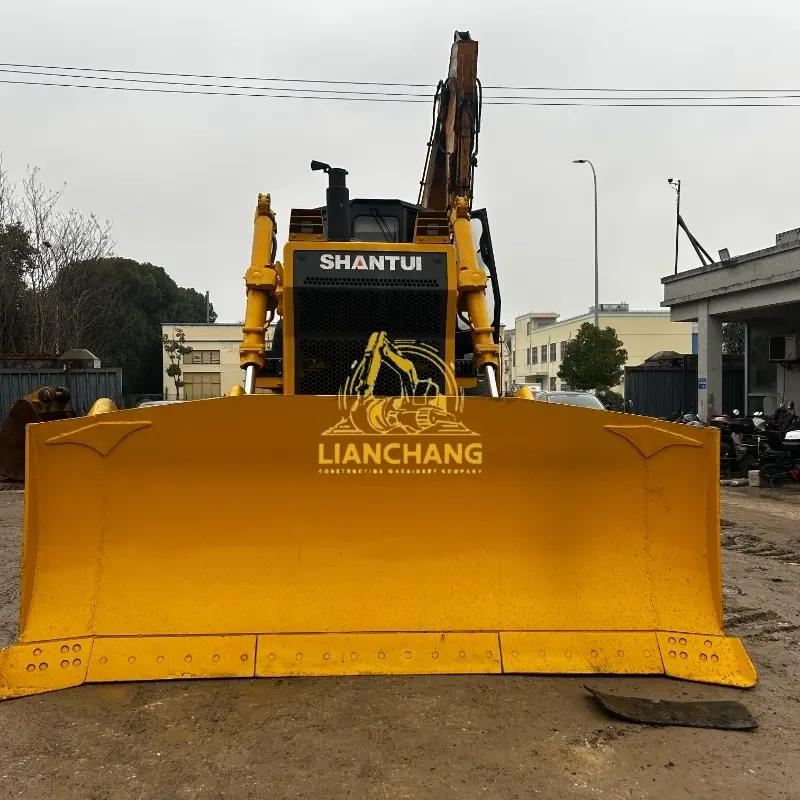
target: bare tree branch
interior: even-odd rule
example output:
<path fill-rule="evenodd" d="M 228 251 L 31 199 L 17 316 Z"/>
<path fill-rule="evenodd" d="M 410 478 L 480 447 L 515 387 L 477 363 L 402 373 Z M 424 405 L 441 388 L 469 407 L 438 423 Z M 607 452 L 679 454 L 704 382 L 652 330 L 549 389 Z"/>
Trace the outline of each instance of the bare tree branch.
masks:
<path fill-rule="evenodd" d="M 110 321 L 119 309 L 120 300 L 114 295 L 114 286 L 88 279 L 87 265 L 112 254 L 111 225 L 108 221 L 101 223 L 96 216 L 72 209 L 65 212 L 58 210 L 66 187 L 51 191 L 39 180 L 39 168 L 29 168 L 20 190 L 11 182 L 0 158 L 0 236 L 8 238 L 20 230 L 25 231 L 30 250 L 28 258 L 18 265 L 0 264 L 0 313 L 4 317 L 0 327 L 0 352 L 12 351 L 54 355 L 76 346 L 86 346 L 91 331 L 101 330 L 100 323 Z M 14 286 L 14 268 L 21 266 L 22 285 Z"/>

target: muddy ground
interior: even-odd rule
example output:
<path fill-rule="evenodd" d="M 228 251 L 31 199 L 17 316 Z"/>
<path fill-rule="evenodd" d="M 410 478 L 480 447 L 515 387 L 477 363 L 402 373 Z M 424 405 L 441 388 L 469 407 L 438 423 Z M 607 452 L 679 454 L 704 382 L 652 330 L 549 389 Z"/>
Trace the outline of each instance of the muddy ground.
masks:
<path fill-rule="evenodd" d="M 100 800 L 186 798 L 532 798 L 797 798 L 800 790 L 800 495 L 747 488 L 723 489 L 724 589 L 728 632 L 743 638 L 761 676 L 757 687 L 746 692 L 658 678 L 591 678 L 591 685 L 614 692 L 674 699 L 739 699 L 747 705 L 761 726 L 754 732 L 644 727 L 609 718 L 582 689 L 587 678 L 479 676 L 247 680 L 95 685 L 0 703 L 0 798 Z M 0 645 L 11 642 L 15 634 L 22 493 L 0 492 Z"/>

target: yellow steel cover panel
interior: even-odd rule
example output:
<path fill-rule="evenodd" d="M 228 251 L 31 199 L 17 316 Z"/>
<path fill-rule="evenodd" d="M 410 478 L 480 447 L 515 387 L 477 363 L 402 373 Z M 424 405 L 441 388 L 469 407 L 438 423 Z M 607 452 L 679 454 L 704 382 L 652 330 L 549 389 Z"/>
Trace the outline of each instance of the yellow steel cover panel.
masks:
<path fill-rule="evenodd" d="M 46 441 L 47 445 L 58 445 L 75 444 L 84 446 L 93 450 L 101 456 L 106 456 L 126 437 L 134 433 L 141 428 L 147 427 L 150 423 L 143 421 L 120 421 L 116 415 L 110 419 L 106 418 L 89 424 L 63 434 L 54 436 Z"/>
<path fill-rule="evenodd" d="M 504 632 L 500 634 L 504 672 L 574 674 L 604 673 L 609 674 L 664 674 L 656 633 L 602 632 L 549 632 Z"/>
<path fill-rule="evenodd" d="M 738 686 L 744 688 L 752 687 L 757 681 L 757 673 L 740 640 L 732 637 L 701 636 L 677 632 L 658 632 L 658 638 L 666 674 L 672 677 L 701 682 Z"/>
<path fill-rule="evenodd" d="M 384 674 L 444 674 L 467 673 L 501 673 L 500 648 L 497 635 L 489 633 L 397 633 L 324 634 L 308 635 L 299 634 L 259 636 L 256 677 Z"/>
<path fill-rule="evenodd" d="M 95 640 L 86 680 L 92 682 L 201 678 L 253 677 L 255 665 L 256 637 L 251 635 L 232 636 L 121 637 L 100 638 Z"/>
<path fill-rule="evenodd" d="M 24 505 L 20 607 L 20 642 L 26 642 L 90 636 L 97 587 L 96 574 L 102 564 L 104 521 L 103 493 L 97 485 L 102 475 L 98 454 L 86 446 L 47 447 L 46 441 L 55 432 L 71 432 L 85 426 L 85 420 L 74 420 L 79 425 L 63 426 L 41 424 L 42 432 L 35 431 L 36 425 L 28 429 L 27 440 L 28 461 Z M 53 471 L 54 466 L 76 472 L 57 478 Z M 57 522 L 57 504 L 61 505 L 61 521 Z M 70 484 L 69 489 L 62 485 L 64 479 Z"/>
<path fill-rule="evenodd" d="M 56 690 L 81 685 L 85 680 L 92 644 L 91 639 L 71 639 L 13 646 L 0 650 L 0 699 L 5 699 Z"/>
<path fill-rule="evenodd" d="M 26 495 L 21 641 L 83 636 L 123 636 L 460 631 L 683 631 L 715 636 L 722 634 L 717 431 L 677 426 L 622 414 L 514 399 L 465 398 L 462 408 L 448 408 L 373 409 L 367 420 L 379 420 L 385 433 L 377 434 L 343 410 L 337 397 L 247 395 L 117 412 L 114 421 L 140 423 L 103 454 L 84 443 L 86 420 L 65 420 L 29 428 L 29 486 Z M 505 519 L 492 512 L 488 528 L 479 512 L 499 492 L 520 502 L 541 497 L 560 509 L 545 525 L 519 524 L 515 501 L 504 505 Z M 182 497 L 180 524 L 174 524 L 174 496 Z"/>

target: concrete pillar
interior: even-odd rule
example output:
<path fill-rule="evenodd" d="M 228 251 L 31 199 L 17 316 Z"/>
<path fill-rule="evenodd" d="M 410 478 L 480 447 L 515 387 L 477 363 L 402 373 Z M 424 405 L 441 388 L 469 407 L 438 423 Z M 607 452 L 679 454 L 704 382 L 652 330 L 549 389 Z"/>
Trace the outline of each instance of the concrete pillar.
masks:
<path fill-rule="evenodd" d="M 708 313 L 708 301 L 699 301 L 698 307 L 698 417 L 705 422 L 709 417 L 722 412 L 722 323 L 720 319 Z"/>
<path fill-rule="evenodd" d="M 749 324 L 745 322 L 744 327 L 744 396 L 742 402 L 743 404 L 741 410 L 743 415 L 746 416 L 750 413 L 749 390 L 750 392 L 750 335 Z"/>

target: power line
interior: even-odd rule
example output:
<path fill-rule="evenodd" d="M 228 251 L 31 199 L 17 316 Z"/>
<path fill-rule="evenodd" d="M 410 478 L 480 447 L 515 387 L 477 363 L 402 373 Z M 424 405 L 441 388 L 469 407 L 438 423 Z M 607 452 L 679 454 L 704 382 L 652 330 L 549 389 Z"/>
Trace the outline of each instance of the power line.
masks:
<path fill-rule="evenodd" d="M 305 87 L 301 89 L 282 87 L 256 87 L 239 84 L 211 83 L 197 83 L 185 81 L 175 81 L 138 78 L 84 75 L 73 75 L 68 73 L 52 72 L 46 72 L 18 69 L 0 68 L 0 73 L 20 74 L 45 77 L 61 77 L 69 79 L 76 79 L 98 81 L 109 81 L 163 85 L 186 86 L 205 88 L 225 88 L 251 90 L 260 89 L 267 91 L 282 91 L 290 93 L 307 92 L 317 94 L 348 94 L 371 95 L 433 98 L 433 94 L 377 91 L 330 89 L 318 89 Z"/>
<path fill-rule="evenodd" d="M 116 86 L 83 84 L 0 79 L 0 84 L 8 84 L 42 86 L 65 88 L 77 88 L 103 90 L 130 91 L 149 93 L 161 93 L 214 96 L 255 97 L 290 99 L 323 100 L 336 101 L 388 102 L 405 103 L 420 103 L 429 104 L 428 100 L 421 99 L 382 97 L 327 97 L 316 95 L 290 94 L 280 94 L 266 93 L 271 90 L 266 89 L 259 92 L 216 92 L 200 90 L 194 91 L 183 89 L 173 89 L 150 87 Z M 278 89 L 273 91 L 282 91 Z"/>
<path fill-rule="evenodd" d="M 111 81 L 125 83 L 149 84 L 206 88 L 252 90 L 260 88 L 268 92 L 302 93 L 346 95 L 358 95 L 392 97 L 419 97 L 433 99 L 434 95 L 425 93 L 392 92 L 382 91 L 304 88 L 298 89 L 285 87 L 254 87 L 241 84 L 209 83 L 198 83 L 187 81 L 160 80 L 151 78 L 138 78 L 83 75 L 73 75 L 69 73 L 47 72 L 19 69 L 0 68 L 0 73 L 19 74 L 46 77 L 59 77 L 71 80 Z M 662 96 L 651 98 L 643 95 L 619 98 L 599 95 L 573 96 L 501 95 L 491 95 L 486 99 L 499 100 L 516 100 L 613 101 L 644 101 L 660 99 L 673 101 L 688 100 L 695 102 L 706 100 L 716 101 L 723 100 L 759 100 L 800 99 L 800 93 L 776 95 L 765 97 L 754 95 L 703 96 Z"/>
<path fill-rule="evenodd" d="M 626 88 L 622 87 L 572 87 L 496 85 L 492 86 L 484 86 L 485 89 L 500 90 L 566 92 L 572 93 L 579 92 L 599 92 L 622 93 L 644 92 L 651 93 L 759 93 L 763 94 L 770 93 L 800 92 L 800 89 L 768 88 L 764 89 L 752 88 L 657 88 L 635 87 Z"/>
<path fill-rule="evenodd" d="M 430 99 L 414 99 L 418 97 L 329 96 L 284 93 L 289 90 L 264 88 L 257 92 L 219 91 L 162 88 L 150 86 L 120 86 L 0 79 L 0 84 L 5 84 L 120 91 L 132 91 L 144 93 L 162 93 L 190 95 L 296 99 L 346 102 L 351 101 L 389 103 L 429 103 Z M 634 98 L 620 98 L 614 102 L 596 102 L 605 98 L 559 98 L 545 99 L 519 98 L 503 100 L 493 98 L 484 100 L 484 105 L 508 106 L 648 108 L 755 108 L 778 107 L 800 107 L 800 103 L 781 103 L 771 102 L 771 98 L 763 97 L 761 103 L 742 102 L 734 103 L 708 102 L 708 99 L 694 99 L 689 103 L 667 102 L 625 102 Z"/>
<path fill-rule="evenodd" d="M 483 105 L 512 106 L 576 107 L 597 108 L 611 107 L 622 108 L 761 108 L 800 107 L 800 103 L 711 103 L 705 102 L 685 103 L 601 102 L 558 102 L 539 101 L 527 102 L 489 101 L 485 100 Z"/>
<path fill-rule="evenodd" d="M 435 89 L 435 84 L 421 83 L 366 81 L 246 76 L 164 72 L 100 68 L 4 63 L 0 62 L 0 67 L 45 70 L 62 70 L 72 72 L 91 72 L 126 75 L 140 75 L 162 77 L 182 77 L 195 79 L 256 81 L 260 82 L 372 86 L 427 88 Z M 512 85 L 484 85 L 485 90 L 564 92 L 569 93 L 584 92 L 599 93 L 603 92 L 614 93 L 692 93 L 753 94 L 800 93 L 798 88 L 676 88 L 612 87 L 517 86 Z"/>
<path fill-rule="evenodd" d="M 319 80 L 295 78 L 261 77 L 253 77 L 229 75 L 225 76 L 206 74 L 180 73 L 114 69 L 102 69 L 87 67 L 54 66 L 0 63 L 0 67 L 13 67 L 29 69 L 62 70 L 84 72 L 99 72 L 111 74 L 142 75 L 161 77 L 183 77 L 197 79 L 232 80 L 289 83 L 346 85 L 379 86 L 421 88 L 435 88 L 435 84 L 391 82 L 361 81 L 333 80 L 329 79 Z"/>

